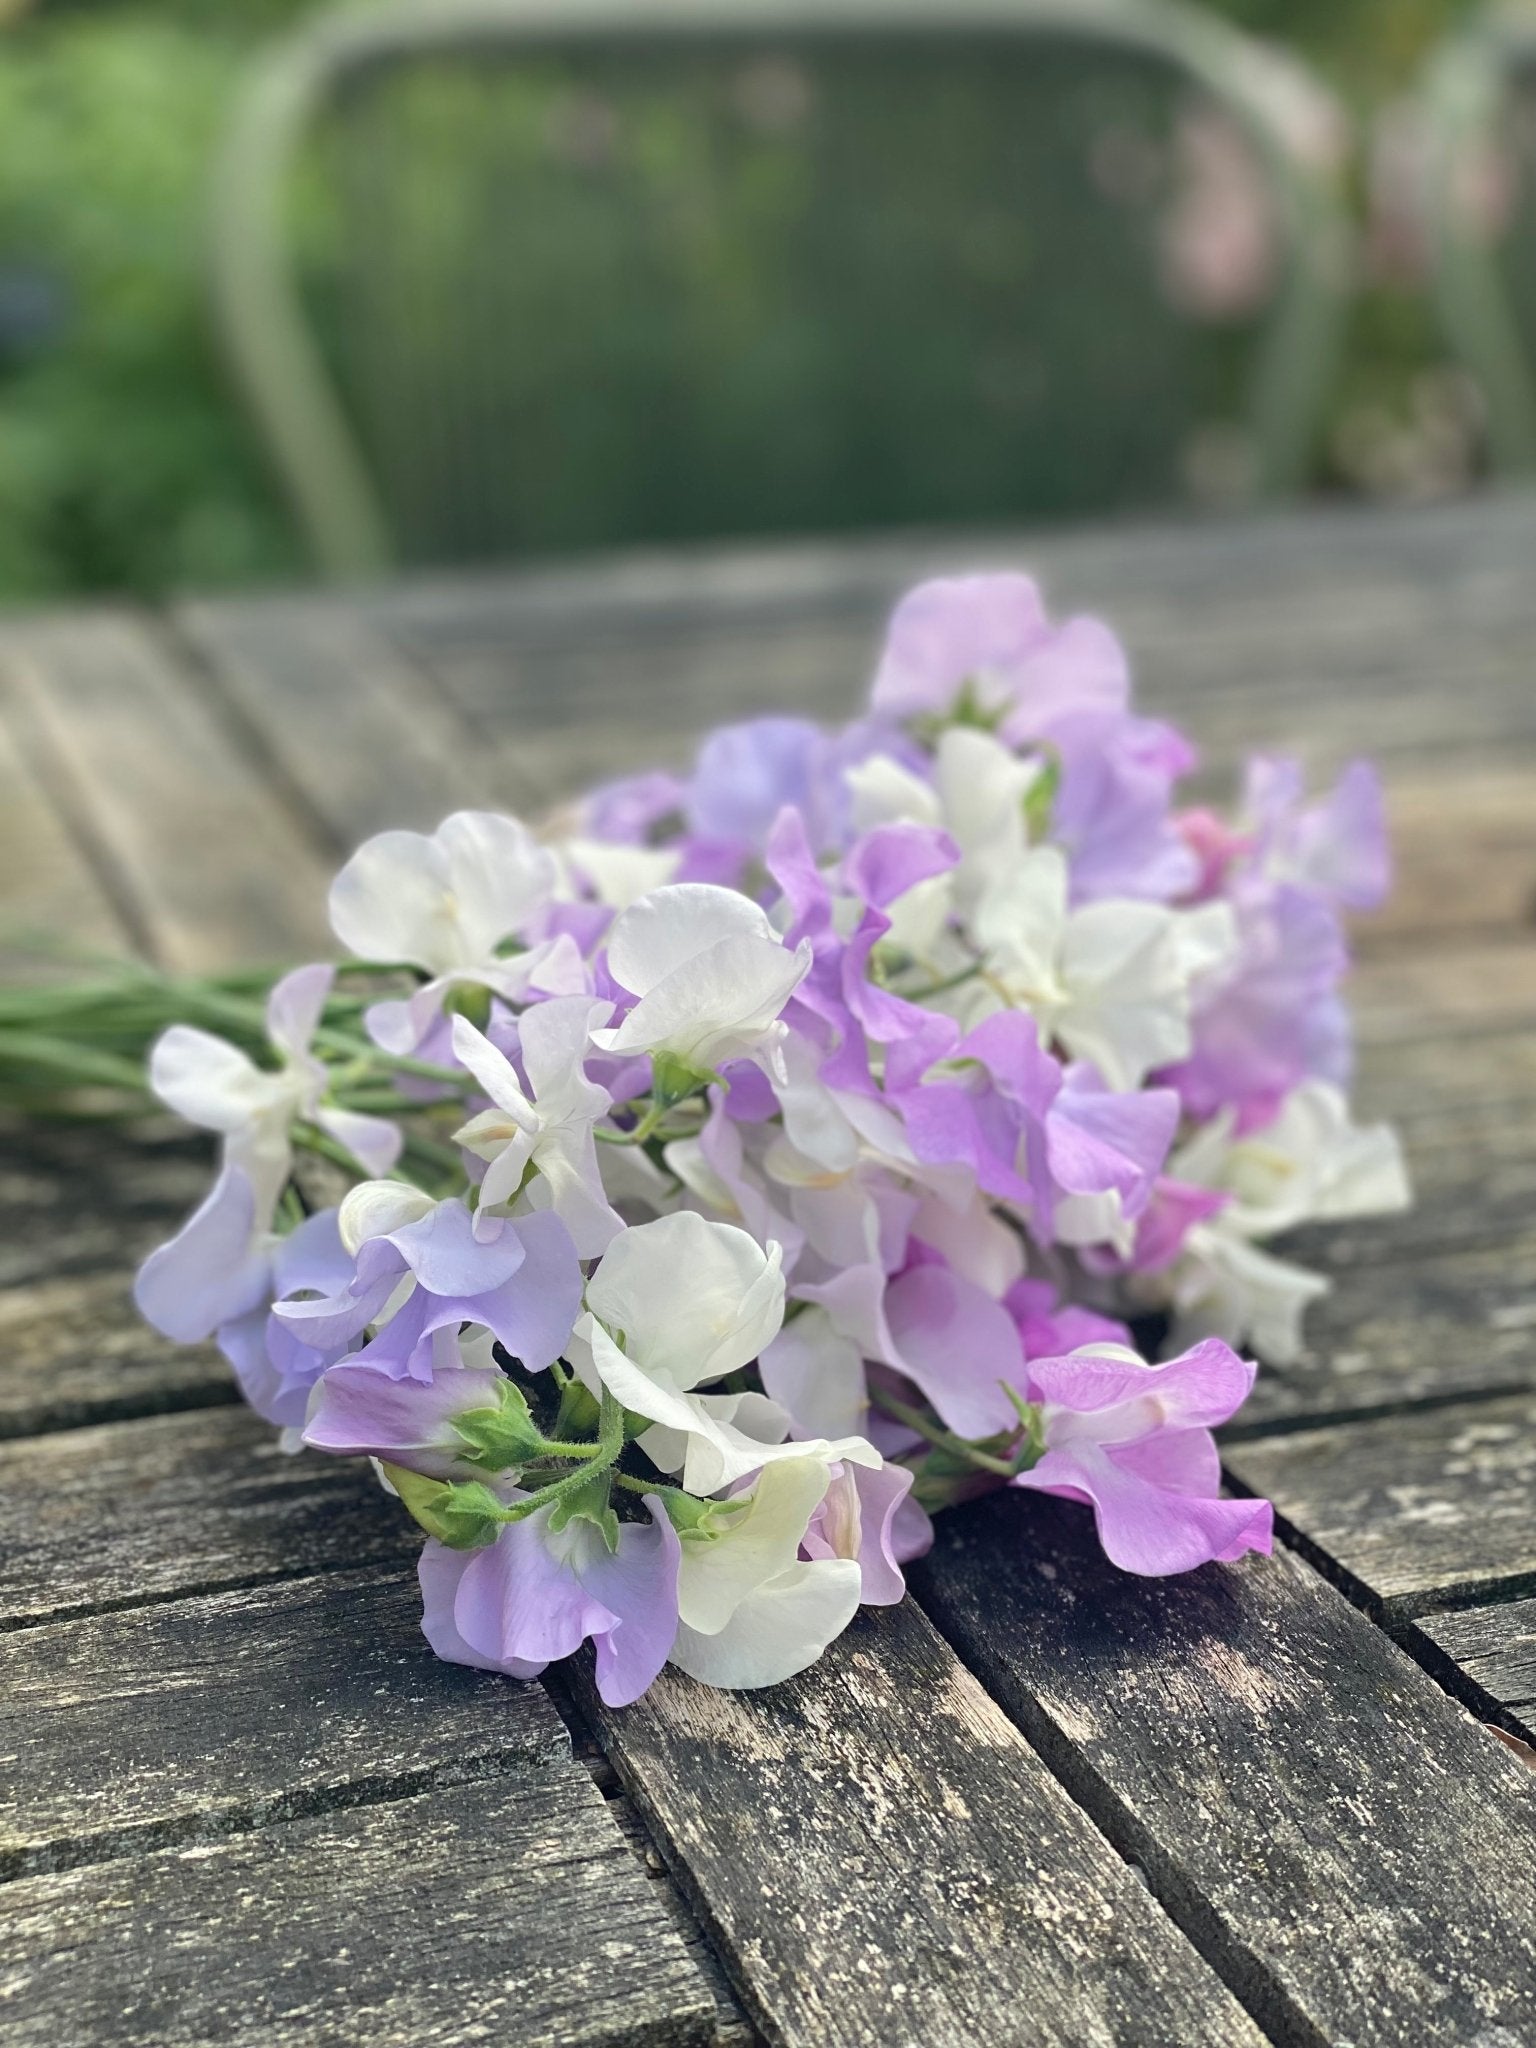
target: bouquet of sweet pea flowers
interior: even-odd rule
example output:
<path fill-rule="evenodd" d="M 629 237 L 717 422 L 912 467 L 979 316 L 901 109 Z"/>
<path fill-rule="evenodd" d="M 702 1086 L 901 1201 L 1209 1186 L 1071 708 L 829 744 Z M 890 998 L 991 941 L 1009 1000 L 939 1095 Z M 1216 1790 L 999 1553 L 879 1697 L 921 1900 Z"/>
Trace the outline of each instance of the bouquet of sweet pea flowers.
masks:
<path fill-rule="evenodd" d="M 645 774 L 605 787 L 538 831 L 505 815 L 458 813 L 430 836 L 391 830 L 361 846 L 334 881 L 330 918 L 350 964 L 300 966 L 271 987 L 258 1045 L 248 1001 L 220 998 L 234 1036 L 177 1021 L 153 1043 L 149 1081 L 163 1104 L 222 1137 L 222 1166 L 209 1197 L 139 1273 L 138 1305 L 172 1339 L 217 1338 L 252 1406 L 297 1446 L 366 1459 L 427 1537 L 420 1564 L 427 1638 L 442 1657 L 527 1678 L 591 1638 L 603 1700 L 635 1700 L 668 1662 L 718 1687 L 767 1686 L 812 1664 L 863 1603 L 894 1603 L 940 1509 L 994 1487 L 1040 1490 L 1083 1504 L 1111 1561 L 1133 1574 L 1166 1575 L 1271 1545 L 1269 1504 L 1223 1497 L 1213 1431 L 1243 1403 L 1256 1371 L 1241 1353 L 1293 1356 L 1305 1307 L 1327 1284 L 1266 1247 L 1294 1225 L 1392 1209 L 1408 1199 L 1395 1139 L 1351 1123 L 1342 911 L 1376 904 L 1390 879 L 1377 781 L 1362 763 L 1310 802 L 1291 763 L 1254 759 L 1232 818 L 1176 801 L 1194 755 L 1177 731 L 1134 712 L 1123 650 L 1097 621 L 1050 622 L 1031 581 L 1003 575 L 926 583 L 896 609 L 864 717 L 841 731 L 774 717 L 714 732 L 688 775 Z"/>

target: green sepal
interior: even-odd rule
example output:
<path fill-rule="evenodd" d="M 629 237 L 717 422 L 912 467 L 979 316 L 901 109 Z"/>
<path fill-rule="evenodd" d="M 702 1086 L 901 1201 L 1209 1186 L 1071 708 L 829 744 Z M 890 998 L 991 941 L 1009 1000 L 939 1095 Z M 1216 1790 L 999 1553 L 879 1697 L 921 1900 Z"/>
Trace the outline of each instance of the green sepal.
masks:
<path fill-rule="evenodd" d="M 473 1481 L 457 1483 L 434 1479 L 385 1462 L 383 1472 L 418 1525 L 450 1549 L 463 1550 L 484 1547 L 493 1542 L 507 1518 L 504 1505 L 484 1482 Z"/>
<path fill-rule="evenodd" d="M 712 1069 L 697 1069 L 669 1052 L 661 1051 L 652 1056 L 652 1101 L 663 1113 L 717 1081 L 719 1077 Z"/>
<path fill-rule="evenodd" d="M 620 1529 L 617 1516 L 610 1503 L 610 1482 L 608 1472 L 604 1471 L 587 1483 L 561 1498 L 550 1511 L 549 1533 L 559 1533 L 573 1521 L 586 1521 L 599 1530 L 611 1555 L 617 1552 Z"/>
<path fill-rule="evenodd" d="M 1040 772 L 1024 795 L 1024 811 L 1028 838 L 1033 845 L 1044 839 L 1049 831 L 1055 799 L 1060 787 L 1062 773 L 1060 757 L 1053 752 L 1042 758 Z"/>
<path fill-rule="evenodd" d="M 491 1005 L 491 991 L 480 984 L 459 984 L 448 990 L 443 1003 L 444 1012 L 449 1015 L 463 1015 L 477 1028 L 483 1031 L 489 1021 Z"/>
<path fill-rule="evenodd" d="M 599 1401 L 574 1375 L 562 1391 L 557 1417 L 551 1433 L 556 1440 L 566 1441 L 597 1433 L 601 1413 Z"/>
<path fill-rule="evenodd" d="M 719 1500 L 696 1497 L 681 1489 L 658 1484 L 654 1489 L 675 1529 L 683 1536 L 710 1542 L 725 1533 L 735 1518 L 749 1503 L 746 1497 Z"/>
<path fill-rule="evenodd" d="M 453 1429 L 467 1446 L 463 1462 L 496 1474 L 528 1463 L 541 1452 L 544 1440 L 533 1420 L 526 1398 L 511 1380 L 504 1380 L 499 1390 L 499 1405 L 467 1411 L 453 1418 Z"/>
<path fill-rule="evenodd" d="M 1040 1407 L 1027 1401 L 1008 1383 L 1000 1382 L 1023 1427 L 1023 1435 L 1012 1454 L 1015 1471 L 1020 1473 L 1030 1470 L 1044 1454 L 1043 1412 Z"/>

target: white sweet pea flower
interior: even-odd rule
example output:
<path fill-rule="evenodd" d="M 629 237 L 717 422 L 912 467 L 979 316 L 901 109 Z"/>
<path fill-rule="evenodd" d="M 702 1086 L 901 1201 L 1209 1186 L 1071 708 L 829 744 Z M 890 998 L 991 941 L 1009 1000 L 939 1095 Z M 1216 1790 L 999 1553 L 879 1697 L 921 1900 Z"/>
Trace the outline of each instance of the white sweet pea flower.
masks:
<path fill-rule="evenodd" d="M 379 1003 L 369 1011 L 369 1027 L 378 1042 L 396 1053 L 414 1051 L 441 1011 L 444 997 L 455 985 L 481 986 L 512 1001 L 522 998 L 531 986 L 552 994 L 591 993 L 576 943 L 565 934 L 509 956 L 499 950 L 507 941 L 524 939 L 557 891 L 558 862 L 520 822 L 494 813 L 462 812 L 450 816 L 431 836 L 400 830 L 384 832 L 362 844 L 331 885 L 329 904 L 332 927 L 345 945 L 367 960 L 410 963 L 431 977 L 408 1001 Z"/>
<path fill-rule="evenodd" d="M 561 863 L 566 892 L 575 896 L 589 890 L 599 903 L 615 910 L 623 910 L 646 895 L 671 882 L 681 861 L 681 850 L 602 841 L 574 835 L 557 842 L 554 849 Z"/>
<path fill-rule="evenodd" d="M 1167 1171 L 1174 1179 L 1229 1195 L 1227 1206 L 1191 1228 L 1168 1281 L 1180 1335 L 1219 1335 L 1236 1345 L 1247 1342 L 1277 1365 L 1294 1361 L 1301 1348 L 1301 1323 L 1307 1305 L 1330 1290 L 1328 1279 L 1259 1249 L 1260 1243 L 1303 1224 L 1398 1212 L 1409 1205 L 1410 1189 L 1396 1134 L 1384 1125 L 1365 1129 L 1353 1125 L 1344 1095 L 1331 1083 L 1311 1079 L 1293 1090 L 1270 1125 L 1234 1137 L 1232 1112 L 1224 1112 L 1201 1129 L 1170 1159 Z"/>
<path fill-rule="evenodd" d="M 913 823 L 945 830 L 961 851 L 955 868 L 918 884 L 887 908 L 892 925 L 886 944 L 936 965 L 947 958 L 941 939 L 952 916 L 968 917 L 989 890 L 1006 882 L 1015 872 L 1027 849 L 1026 798 L 1044 770 L 1039 759 L 1021 758 L 990 733 L 959 726 L 942 732 L 935 753 L 932 785 L 889 756 L 874 755 L 844 771 L 857 832 L 895 823 Z"/>
<path fill-rule="evenodd" d="M 661 1470 L 681 1469 L 688 1492 L 711 1494 L 778 1459 L 819 1454 L 878 1466 L 880 1455 L 860 1439 L 839 1445 L 783 1443 L 790 1417 L 760 1395 L 705 1395 L 696 1390 L 755 1360 L 782 1326 L 785 1295 L 778 1245 L 764 1251 L 745 1231 L 683 1210 L 627 1230 L 615 1239 L 586 1287 L 587 1313 L 577 1322 L 571 1360 L 590 1387 L 605 1386 L 626 1409 L 658 1425 L 639 1439 Z"/>
<path fill-rule="evenodd" d="M 566 1226 L 581 1258 L 598 1257 L 624 1225 L 605 1194 L 593 1133 L 595 1124 L 612 1104 L 608 1091 L 587 1077 L 583 1065 L 593 1025 L 611 1013 L 611 1004 L 583 997 L 555 998 L 527 1009 L 519 1021 L 519 1047 L 532 1096 L 525 1092 L 513 1064 L 463 1015 L 453 1019 L 453 1053 L 491 1099 L 492 1107 L 476 1115 L 455 1134 L 455 1141 L 489 1165 L 480 1187 L 477 1218 L 525 1196 L 530 1208 L 551 1208 Z"/>
<path fill-rule="evenodd" d="M 1191 1049 L 1190 1019 L 1197 985 L 1230 958 L 1237 944 L 1230 908 L 1220 903 L 1185 911 L 1128 899 L 1100 901 L 1069 910 L 1067 861 L 1058 849 L 1044 846 L 1026 855 L 1012 876 L 989 891 L 976 910 L 971 931 L 984 956 L 983 978 L 959 993 L 970 1022 L 1004 1005 L 1026 1010 L 1039 1020 L 1042 1036 L 1062 1043 L 1073 1057 L 1093 1063 L 1113 1090 L 1138 1088 L 1149 1071 L 1184 1059 Z"/>
<path fill-rule="evenodd" d="M 774 931 L 765 912 L 743 894 L 708 884 L 682 883 L 659 888 L 618 915 L 607 938 L 607 963 L 614 981 L 640 999 L 619 1025 L 594 1031 L 592 1043 L 611 1054 L 646 1055 L 702 1077 L 732 1059 L 754 1058 L 774 1066 L 785 1030 L 779 1015 L 811 966 L 812 954 L 808 941 L 791 953 Z"/>
<path fill-rule="evenodd" d="M 389 1172 L 399 1154 L 402 1135 L 390 1121 L 337 1108 L 323 1101 L 330 1081 L 326 1067 L 309 1050 L 334 978 L 334 968 L 322 963 L 294 969 L 273 987 L 266 1006 L 267 1037 L 282 1059 L 277 1070 L 259 1068 L 242 1050 L 220 1037 L 189 1026 L 173 1025 L 159 1037 L 150 1055 L 150 1083 L 158 1098 L 187 1121 L 222 1134 L 224 1165 L 238 1167 L 249 1180 L 264 1229 L 292 1168 L 291 1127 L 297 1118 L 317 1123 L 375 1176 Z"/>
<path fill-rule="evenodd" d="M 716 1687 L 740 1689 L 777 1684 L 811 1665 L 851 1620 L 860 1600 L 861 1572 L 854 1559 L 838 1557 L 802 1562 L 798 1552 L 813 1514 L 827 1493 L 831 1478 L 828 1458 L 796 1447 L 798 1454 L 764 1468 L 750 1492 L 729 1502 L 721 1534 L 683 1533 L 678 1588 L 680 1626 L 670 1661 L 693 1677 Z"/>

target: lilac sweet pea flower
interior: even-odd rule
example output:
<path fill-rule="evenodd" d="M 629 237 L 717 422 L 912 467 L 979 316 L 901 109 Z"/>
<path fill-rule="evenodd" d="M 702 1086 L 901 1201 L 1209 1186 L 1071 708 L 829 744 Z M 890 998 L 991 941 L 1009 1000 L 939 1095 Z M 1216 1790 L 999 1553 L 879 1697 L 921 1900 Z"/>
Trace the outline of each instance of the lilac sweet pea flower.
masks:
<path fill-rule="evenodd" d="M 861 1574 L 860 1604 L 895 1605 L 904 1597 L 905 1582 L 900 1565 L 926 1553 L 933 1541 L 932 1525 L 926 1513 L 911 1499 L 914 1475 L 901 1465 L 887 1464 L 875 1469 L 854 1465 L 834 1466 L 828 1490 L 813 1514 L 801 1542 L 801 1556 L 811 1560 L 839 1557 L 855 1560 Z"/>
<path fill-rule="evenodd" d="M 271 1262 L 270 1216 L 259 1215 L 256 1192 L 244 1169 L 227 1164 L 207 1197 L 174 1237 L 151 1253 L 140 1268 L 134 1284 L 134 1302 L 147 1322 L 177 1343 L 191 1343 L 205 1340 L 220 1324 L 245 1316 L 267 1299 Z"/>
<path fill-rule="evenodd" d="M 1304 775 L 1297 761 L 1260 755 L 1249 761 L 1244 792 L 1244 810 L 1253 823 L 1256 849 L 1268 873 L 1350 910 L 1369 911 L 1380 907 L 1391 887 L 1391 862 L 1380 778 L 1371 763 L 1359 760 L 1348 765 L 1327 797 L 1309 806 L 1304 803 Z"/>
<path fill-rule="evenodd" d="M 278 1302 L 273 1313 L 297 1339 L 319 1349 L 346 1345 L 377 1324 L 376 1334 L 358 1351 L 359 1360 L 392 1376 L 429 1381 L 440 1363 L 457 1364 L 456 1332 L 466 1323 L 485 1329 L 530 1371 L 542 1370 L 560 1356 L 581 1306 L 582 1270 L 568 1232 L 552 1212 L 491 1221 L 481 1234 L 462 1200 L 433 1201 L 418 1191 L 395 1183 L 365 1183 L 348 1196 L 341 1209 L 342 1236 L 355 1247 L 355 1271 L 347 1288 L 328 1298 Z"/>
<path fill-rule="evenodd" d="M 575 1515 L 558 1531 L 551 1527 L 555 1511 L 549 1507 L 502 1527 L 491 1546 L 463 1553 L 428 1540 L 418 1570 L 424 1599 L 423 1632 L 439 1658 L 526 1679 L 536 1677 L 549 1663 L 569 1655 L 588 1637 L 594 1641 L 599 1695 L 610 1708 L 628 1705 L 648 1689 L 673 1648 L 678 1626 L 679 1540 L 656 1495 L 646 1495 L 651 1524 L 621 1523 L 615 1551 L 594 1521 Z"/>
<path fill-rule="evenodd" d="M 507 1381 L 497 1368 L 465 1367 L 438 1373 L 431 1382 L 395 1379 L 368 1365 L 342 1363 L 331 1366 L 316 1382 L 303 1429 L 304 1444 L 331 1454 L 375 1457 L 427 1476 L 444 1480 L 484 1477 L 468 1455 L 471 1445 L 454 1427 L 459 1417 L 498 1412 Z"/>
<path fill-rule="evenodd" d="M 246 1401 L 265 1419 L 285 1429 L 296 1429 L 304 1420 L 311 1389 L 322 1372 L 349 1348 L 350 1339 L 320 1349 L 308 1344 L 275 1314 L 265 1299 L 247 1314 L 221 1324 L 217 1331 L 218 1346 L 233 1367 Z M 312 1216 L 272 1249 L 268 1290 L 272 1302 L 301 1297 L 329 1296 L 349 1284 L 354 1264 L 341 1239 L 335 1209 Z"/>
<path fill-rule="evenodd" d="M 932 580 L 913 589 L 895 609 L 872 691 L 872 709 L 891 719 L 948 715 L 969 685 L 976 710 L 998 721 L 1000 735 L 1011 744 L 1046 733 L 1056 717 L 1092 708 L 1122 712 L 1129 698 L 1129 674 L 1123 650 L 1107 627 L 1091 618 L 1075 618 L 1058 627 L 1050 623 L 1033 580 L 1015 573 Z"/>
<path fill-rule="evenodd" d="M 1273 1512 L 1268 1501 L 1222 1499 L 1218 1455 L 1211 1430 L 1234 1414 L 1251 1388 L 1256 1370 L 1218 1340 L 1209 1340 L 1163 1365 L 1150 1365 L 1118 1346 L 1099 1346 L 1029 1364 L 1030 1396 L 1041 1405 L 1046 1449 L 1036 1464 L 1011 1484 L 1092 1505 L 1100 1541 L 1113 1564 L 1138 1575 L 1161 1576 L 1271 1548 Z"/>

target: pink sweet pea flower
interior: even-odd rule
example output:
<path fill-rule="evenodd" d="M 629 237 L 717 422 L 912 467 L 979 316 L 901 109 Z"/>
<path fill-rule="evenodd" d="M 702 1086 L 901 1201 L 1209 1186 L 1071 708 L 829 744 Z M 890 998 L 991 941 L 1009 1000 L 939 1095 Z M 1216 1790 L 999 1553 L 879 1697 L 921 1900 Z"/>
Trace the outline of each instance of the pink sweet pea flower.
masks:
<path fill-rule="evenodd" d="M 1036 1464 L 1011 1484 L 1092 1505 L 1100 1541 L 1113 1564 L 1138 1575 L 1165 1576 L 1272 1547 L 1272 1506 L 1266 1501 L 1221 1498 L 1219 1457 L 1210 1431 L 1235 1413 L 1251 1388 L 1256 1369 L 1219 1340 L 1209 1339 L 1163 1365 L 1149 1365 L 1119 1346 L 1095 1346 L 1029 1364 L 1030 1396 L 1041 1405 L 1046 1449 Z"/>

